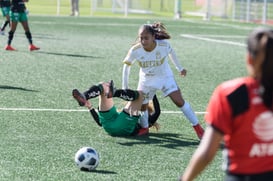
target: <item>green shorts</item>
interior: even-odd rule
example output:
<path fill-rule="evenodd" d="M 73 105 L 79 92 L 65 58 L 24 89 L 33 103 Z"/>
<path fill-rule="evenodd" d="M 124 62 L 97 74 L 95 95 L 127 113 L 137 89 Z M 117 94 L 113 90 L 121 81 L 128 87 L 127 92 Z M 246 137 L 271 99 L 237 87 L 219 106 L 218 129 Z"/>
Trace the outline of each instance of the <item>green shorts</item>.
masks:
<path fill-rule="evenodd" d="M 10 11 L 10 7 L 3 7 L 1 8 L 2 14 L 5 18 L 8 14 L 9 16 Z"/>
<path fill-rule="evenodd" d="M 139 118 L 141 116 L 131 116 L 127 113 L 123 111 L 119 113 L 114 105 L 109 111 L 99 112 L 99 116 L 100 122 L 102 125 L 102 126 L 107 133 L 113 136 L 128 136 L 133 135 L 134 132 L 137 127 Z"/>
<path fill-rule="evenodd" d="M 10 18 L 12 22 L 23 22 L 28 20 L 27 15 L 25 12 L 14 12 L 10 11 Z"/>

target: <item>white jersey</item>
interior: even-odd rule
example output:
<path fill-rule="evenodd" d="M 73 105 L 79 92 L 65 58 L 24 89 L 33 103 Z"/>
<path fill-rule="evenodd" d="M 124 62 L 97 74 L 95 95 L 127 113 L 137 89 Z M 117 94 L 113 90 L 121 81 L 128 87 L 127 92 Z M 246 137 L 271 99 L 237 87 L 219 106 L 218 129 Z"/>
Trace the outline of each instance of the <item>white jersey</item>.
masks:
<path fill-rule="evenodd" d="M 173 51 L 173 50 L 169 43 L 165 40 L 156 40 L 156 46 L 153 51 L 149 52 L 145 51 L 139 42 L 137 45 L 132 46 L 128 53 L 123 62 L 129 65 L 133 64 L 136 60 L 139 65 L 140 67 L 139 77 L 151 76 L 160 77 L 173 76 L 173 74 L 168 62 L 168 58 L 169 56 Z M 181 65 L 177 65 L 175 66 L 179 66 Z M 178 68 L 181 69 L 181 67 Z"/>
<path fill-rule="evenodd" d="M 178 71 L 182 71 L 183 69 L 181 65 L 180 65 L 178 61 L 175 53 L 168 41 L 164 40 L 156 40 L 156 47 L 150 52 L 145 51 L 139 42 L 138 44 L 131 47 L 128 53 L 123 62 L 127 65 L 131 65 L 135 62 L 139 63 L 140 68 L 139 75 L 139 81 L 138 90 L 142 90 L 147 95 L 150 91 L 155 92 L 155 90 L 162 90 L 166 96 L 171 92 L 164 92 L 163 89 L 173 91 L 178 89 L 178 86 L 173 87 L 176 83 L 174 79 L 173 73 L 170 66 L 168 62 L 169 58 L 171 59 L 175 66 Z M 123 75 L 123 88 L 128 88 L 128 79 L 129 75 L 125 73 Z M 171 85 L 166 83 L 167 80 L 172 82 Z M 172 89 L 169 89 L 170 87 L 172 84 Z M 154 95 L 151 95 L 150 98 Z"/>

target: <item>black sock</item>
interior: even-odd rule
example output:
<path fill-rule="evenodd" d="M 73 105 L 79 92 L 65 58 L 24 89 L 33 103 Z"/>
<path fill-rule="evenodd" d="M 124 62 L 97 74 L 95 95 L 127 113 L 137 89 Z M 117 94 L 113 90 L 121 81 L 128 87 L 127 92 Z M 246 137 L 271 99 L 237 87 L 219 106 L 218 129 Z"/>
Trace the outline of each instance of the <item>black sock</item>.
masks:
<path fill-rule="evenodd" d="M 100 85 L 93 85 L 93 86 L 88 89 L 90 90 L 85 91 L 84 94 L 87 100 L 93 98 L 97 97 L 97 96 L 101 95 L 102 91 L 103 93 L 103 88 L 102 84 L 98 84 Z"/>
<path fill-rule="evenodd" d="M 32 36 L 30 32 L 28 31 L 29 32 L 25 32 L 25 34 L 29 42 L 29 44 L 32 44 Z"/>
<path fill-rule="evenodd" d="M 114 92 L 116 93 L 112 96 L 114 97 L 118 97 L 122 99 L 127 101 L 131 101 L 136 100 L 139 96 L 139 92 L 134 90 L 128 89 L 118 89 Z"/>
<path fill-rule="evenodd" d="M 6 26 L 9 24 L 9 21 L 6 20 L 5 23 L 4 21 L 1 27 L 1 31 L 4 31 Z"/>
<path fill-rule="evenodd" d="M 13 31 L 9 31 L 8 42 L 7 41 L 8 45 L 10 45 L 13 39 L 14 33 Z"/>

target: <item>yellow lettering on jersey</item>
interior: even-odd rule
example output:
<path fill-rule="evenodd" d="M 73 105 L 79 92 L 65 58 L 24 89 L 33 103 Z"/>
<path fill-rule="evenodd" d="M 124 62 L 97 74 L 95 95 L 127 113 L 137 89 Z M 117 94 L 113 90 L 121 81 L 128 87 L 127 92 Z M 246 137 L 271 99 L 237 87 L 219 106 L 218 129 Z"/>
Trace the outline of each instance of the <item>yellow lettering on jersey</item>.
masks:
<path fill-rule="evenodd" d="M 123 63 L 128 65 L 131 66 L 131 62 L 125 61 Z"/>
<path fill-rule="evenodd" d="M 139 66 L 143 68 L 152 67 L 154 67 L 162 65 L 164 62 L 164 58 L 160 59 L 162 60 L 156 60 L 141 62 L 139 60 Z"/>

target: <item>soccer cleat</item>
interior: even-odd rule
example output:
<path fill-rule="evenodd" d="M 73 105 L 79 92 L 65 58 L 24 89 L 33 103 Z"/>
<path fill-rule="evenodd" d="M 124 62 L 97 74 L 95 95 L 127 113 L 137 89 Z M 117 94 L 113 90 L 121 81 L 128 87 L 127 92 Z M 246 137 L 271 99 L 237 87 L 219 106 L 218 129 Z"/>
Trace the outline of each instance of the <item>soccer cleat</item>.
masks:
<path fill-rule="evenodd" d="M 107 94 L 107 98 L 112 98 L 115 93 L 116 89 L 114 86 L 114 84 L 113 80 L 110 80 L 109 85 L 109 92 Z"/>
<path fill-rule="evenodd" d="M 17 50 L 10 45 L 6 45 L 5 50 L 10 51 L 14 51 Z"/>
<path fill-rule="evenodd" d="M 204 132 L 204 131 L 200 124 L 198 124 L 194 126 L 193 127 L 199 139 L 201 140 L 203 136 Z"/>
<path fill-rule="evenodd" d="M 32 43 L 30 46 L 29 44 L 29 49 L 30 51 L 39 50 L 41 48 L 34 46 Z"/>
<path fill-rule="evenodd" d="M 75 98 L 80 106 L 85 106 L 87 103 L 88 102 L 83 94 L 78 91 L 80 90 L 74 89 L 72 92 L 72 94 L 74 98 L 74 100 Z"/>
<path fill-rule="evenodd" d="M 5 34 L 4 30 L 0 30 L 0 35 L 5 35 Z"/>
<path fill-rule="evenodd" d="M 140 136 L 147 135 L 149 132 L 149 128 L 143 128 L 139 129 L 139 130 L 137 135 Z"/>

